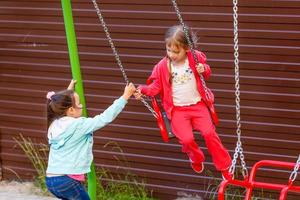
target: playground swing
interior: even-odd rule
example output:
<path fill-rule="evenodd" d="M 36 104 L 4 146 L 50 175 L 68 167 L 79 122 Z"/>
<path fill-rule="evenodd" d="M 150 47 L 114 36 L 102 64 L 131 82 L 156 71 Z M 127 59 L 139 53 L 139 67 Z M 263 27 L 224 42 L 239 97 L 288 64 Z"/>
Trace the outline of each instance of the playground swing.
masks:
<path fill-rule="evenodd" d="M 234 22 L 234 47 L 235 67 L 236 107 L 237 129 L 236 131 L 238 139 L 235 150 L 233 161 L 229 171 L 233 176 L 236 166 L 237 158 L 240 157 L 242 168 L 242 174 L 245 180 L 237 180 L 233 178 L 229 180 L 225 180 L 220 184 L 218 200 L 224 200 L 225 187 L 229 184 L 246 188 L 246 193 L 245 200 L 250 200 L 252 192 L 254 188 L 263 188 L 281 191 L 280 196 L 280 200 L 285 200 L 288 191 L 296 192 L 300 192 L 300 186 L 294 186 L 293 184 L 297 176 L 300 164 L 300 154 L 296 163 L 267 160 L 258 161 L 253 167 L 249 177 L 249 175 L 244 158 L 241 137 L 240 107 L 239 74 L 239 62 L 238 55 L 239 57 L 238 46 L 238 27 L 237 0 L 233 0 Z M 288 182 L 287 185 L 270 183 L 260 182 L 254 181 L 257 169 L 260 167 L 278 167 L 290 169 L 293 169 Z M 165 115 L 161 111 L 155 98 L 153 96 L 152 101 L 153 108 L 142 98 L 141 100 L 157 120 L 157 123 L 161 133 L 162 139 L 166 142 L 169 140 L 170 128 Z M 123 67 L 116 49 L 111 38 L 107 27 L 97 3 L 96 0 L 92 0 L 98 16 L 107 38 L 112 49 L 116 60 L 126 83 L 130 83 Z M 213 95 L 206 86 L 204 78 L 200 76 L 203 87 L 205 91 L 207 101 L 205 102 L 211 114 L 213 122 L 217 125 L 219 121 L 215 111 Z M 172 0 L 172 3 L 180 22 L 182 26 L 195 62 L 198 64 L 199 62 L 189 36 L 188 30 L 183 21 L 181 14 L 177 5 L 176 0 Z M 151 83 L 151 80 L 147 80 L 147 84 Z"/>
<path fill-rule="evenodd" d="M 280 190 L 280 200 L 285 200 L 287 196 L 288 191 L 296 192 L 300 192 L 300 186 L 294 186 L 293 184 L 296 179 L 300 165 L 300 154 L 296 163 L 286 162 L 267 160 L 263 160 L 258 162 L 254 165 L 249 177 L 248 172 L 244 158 L 241 137 L 240 107 L 239 74 L 239 62 L 238 55 L 239 57 L 238 46 L 238 16 L 237 12 L 238 8 L 238 0 L 233 0 L 234 22 L 234 49 L 235 77 L 236 85 L 235 83 L 236 92 L 235 90 L 236 98 L 236 110 L 237 128 L 236 133 L 237 131 L 238 140 L 236 146 L 233 160 L 229 171 L 233 178 L 229 180 L 225 180 L 220 184 L 218 200 L 224 200 L 224 195 L 226 186 L 230 184 L 232 185 L 244 187 L 246 188 L 245 200 L 250 200 L 252 194 L 253 188 L 263 188 L 275 190 Z M 277 167 L 286 168 L 290 170 L 293 169 L 288 181 L 287 185 L 261 182 L 254 181 L 255 176 L 256 172 L 259 167 Z M 181 14 L 177 5 L 176 0 L 172 0 L 172 3 L 175 10 L 180 23 L 183 27 L 185 35 L 194 58 L 195 62 L 198 63 L 197 58 L 195 54 L 193 49 L 193 45 L 190 39 L 187 28 L 184 23 Z M 242 167 L 242 173 L 244 180 L 242 181 L 234 179 L 234 173 L 238 156 L 240 156 L 241 163 Z M 205 89 L 206 87 L 203 77 L 201 77 L 202 83 Z M 212 118 L 215 123 L 214 117 L 212 114 Z"/>

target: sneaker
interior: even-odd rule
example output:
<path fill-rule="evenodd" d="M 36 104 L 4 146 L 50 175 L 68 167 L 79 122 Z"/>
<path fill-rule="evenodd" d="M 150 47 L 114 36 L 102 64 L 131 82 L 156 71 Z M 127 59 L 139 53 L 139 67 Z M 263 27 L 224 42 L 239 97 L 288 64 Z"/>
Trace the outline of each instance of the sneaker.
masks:
<path fill-rule="evenodd" d="M 221 172 L 223 180 L 232 180 L 233 179 L 233 175 L 229 172 L 229 169 L 228 169 L 221 171 Z"/>
<path fill-rule="evenodd" d="M 191 163 L 191 166 L 193 170 L 197 173 L 202 173 L 204 169 L 204 167 L 203 162 L 199 163 Z"/>

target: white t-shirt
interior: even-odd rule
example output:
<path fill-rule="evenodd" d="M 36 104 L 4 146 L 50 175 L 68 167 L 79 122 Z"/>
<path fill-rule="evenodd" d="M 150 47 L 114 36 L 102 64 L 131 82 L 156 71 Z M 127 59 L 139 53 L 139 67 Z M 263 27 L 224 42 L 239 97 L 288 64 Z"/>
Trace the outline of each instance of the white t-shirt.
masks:
<path fill-rule="evenodd" d="M 184 63 L 184 64 L 179 65 L 175 65 L 171 63 L 172 81 L 173 102 L 175 106 L 186 106 L 190 105 L 195 104 L 201 100 L 201 96 L 198 91 L 195 77 L 193 73 L 193 72 L 189 66 L 188 59 L 186 59 Z"/>

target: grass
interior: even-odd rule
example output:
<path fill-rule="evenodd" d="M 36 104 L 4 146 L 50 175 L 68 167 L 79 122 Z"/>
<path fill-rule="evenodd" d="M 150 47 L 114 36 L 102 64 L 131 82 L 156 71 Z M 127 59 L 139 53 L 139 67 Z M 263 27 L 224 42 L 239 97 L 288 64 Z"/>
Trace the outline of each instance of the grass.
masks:
<path fill-rule="evenodd" d="M 149 193 L 145 186 L 143 182 L 139 182 L 137 177 L 134 175 L 128 172 L 127 174 L 123 175 L 119 175 L 115 176 L 110 172 L 106 169 L 103 168 L 97 171 L 97 176 L 101 178 L 98 179 L 97 188 L 97 199 L 118 200 L 154 200 L 154 198 L 150 197 L 149 198 Z"/>
<path fill-rule="evenodd" d="M 217 199 L 218 195 L 218 187 L 220 184 L 222 180 L 216 179 L 211 171 L 207 170 L 205 172 L 206 176 L 212 177 L 205 186 L 205 191 L 207 191 L 207 192 L 204 197 L 204 199 L 214 200 Z M 224 199 L 227 200 L 244 200 L 245 195 L 247 191 L 243 188 L 237 186 L 227 185 Z M 261 199 L 269 200 L 274 199 L 271 194 L 269 194 L 265 193 L 263 189 L 259 190 L 258 191 L 257 189 L 253 191 L 253 194 L 251 200 L 263 200 Z M 234 177 L 238 177 L 239 172 L 236 169 Z M 239 179 L 240 177 L 242 181 L 242 179 L 240 176 Z"/>
<path fill-rule="evenodd" d="M 114 173 L 105 168 L 96 168 L 97 180 L 97 199 L 116 200 L 156 200 L 152 196 L 152 192 L 147 190 L 144 181 L 129 171 L 124 170 L 119 173 Z M 34 143 L 30 138 L 25 138 L 21 133 L 19 138 L 14 138 L 16 142 L 21 148 L 31 162 L 36 171 L 37 175 L 35 178 L 35 185 L 42 190 L 43 195 L 48 193 L 45 182 L 45 173 L 47 165 L 46 159 L 48 156 L 49 149 L 47 145 L 41 143 L 39 144 Z M 205 176 L 211 177 L 204 186 L 206 193 L 202 198 L 212 200 L 217 199 L 218 191 L 218 185 L 220 184 L 220 180 L 215 178 L 212 172 L 206 169 Z M 225 200 L 244 200 L 245 189 L 232 186 L 228 186 L 226 190 Z M 114 150 L 121 152 L 120 157 L 114 156 L 118 163 L 118 166 L 123 166 L 127 169 L 130 167 L 124 155 L 124 153 L 117 143 L 113 142 L 108 142 L 104 147 L 110 147 Z M 271 199 L 273 198 L 262 190 L 256 192 L 255 197 L 250 200 L 267 199 Z"/>
<path fill-rule="evenodd" d="M 104 168 L 96 169 L 97 179 L 97 199 L 116 200 L 156 200 L 152 197 L 152 193 L 145 188 L 145 184 L 143 180 L 139 180 L 140 178 L 128 171 L 118 174 L 114 174 L 109 170 Z M 47 145 L 41 143 L 39 144 L 34 143 L 30 138 L 25 138 L 22 134 L 17 138 L 13 138 L 16 142 L 24 152 L 32 164 L 35 170 L 37 175 L 35 178 L 35 185 L 42 190 L 42 193 L 46 195 L 49 194 L 46 186 L 45 179 L 47 164 L 46 159 L 48 156 L 49 149 Z M 107 147 L 114 144 L 113 149 L 116 149 L 124 154 L 121 148 L 116 144 L 118 143 L 110 142 L 104 146 Z M 125 164 L 128 168 L 128 163 L 123 155 L 122 158 L 114 157 L 121 164 Z"/>
<path fill-rule="evenodd" d="M 25 154 L 31 162 L 37 174 L 35 178 L 35 185 L 39 188 L 41 189 L 43 194 L 48 194 L 47 189 L 45 181 L 45 176 L 47 164 L 45 160 L 47 157 L 49 150 L 48 146 L 44 144 L 34 144 L 30 138 L 25 138 L 21 133 L 19 137 L 20 138 L 14 138 L 14 139 L 24 152 Z"/>
<path fill-rule="evenodd" d="M 97 169 L 98 185 L 97 192 L 97 199 L 118 200 L 156 200 L 152 196 L 152 192 L 150 192 L 145 188 L 145 184 L 143 180 L 140 180 L 140 178 L 127 170 L 123 170 L 123 172 L 114 174 L 108 170 L 104 168 Z M 111 141 L 105 144 L 104 147 L 105 148 L 111 147 L 111 150 L 114 151 L 120 152 L 120 157 L 114 155 L 114 159 L 118 162 L 118 166 L 123 166 L 128 169 L 130 167 L 128 162 L 123 151 L 116 142 Z"/>

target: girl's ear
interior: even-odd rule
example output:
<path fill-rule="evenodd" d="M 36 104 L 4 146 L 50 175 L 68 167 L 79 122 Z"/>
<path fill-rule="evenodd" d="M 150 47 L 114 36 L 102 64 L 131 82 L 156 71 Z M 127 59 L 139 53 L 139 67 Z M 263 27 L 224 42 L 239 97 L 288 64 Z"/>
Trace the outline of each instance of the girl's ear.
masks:
<path fill-rule="evenodd" d="M 189 46 L 185 46 L 185 48 L 184 48 L 187 53 L 190 49 L 189 48 Z"/>
<path fill-rule="evenodd" d="M 71 107 L 67 109 L 66 115 L 72 117 L 75 109 L 72 107 Z"/>

